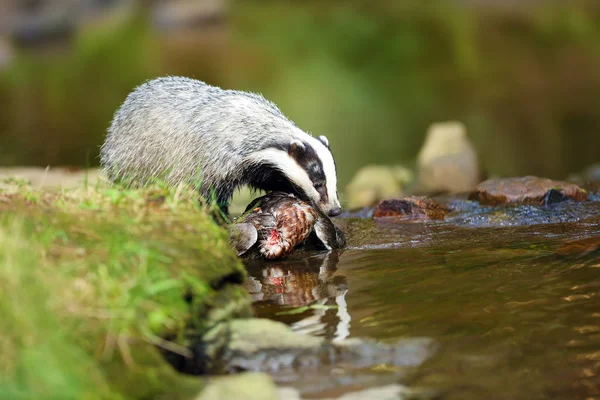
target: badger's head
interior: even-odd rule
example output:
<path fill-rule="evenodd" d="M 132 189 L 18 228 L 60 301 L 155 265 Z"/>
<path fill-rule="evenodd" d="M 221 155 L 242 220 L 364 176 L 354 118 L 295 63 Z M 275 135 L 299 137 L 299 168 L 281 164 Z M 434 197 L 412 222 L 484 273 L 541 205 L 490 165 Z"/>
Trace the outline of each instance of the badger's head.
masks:
<path fill-rule="evenodd" d="M 308 135 L 302 140 L 294 140 L 282 146 L 272 147 L 260 151 L 258 156 L 262 165 L 268 165 L 273 168 L 284 177 L 287 182 L 281 182 L 269 175 L 270 182 L 262 181 L 262 188 L 269 190 L 291 190 L 302 199 L 310 202 L 324 213 L 330 216 L 337 216 L 342 212 L 338 197 L 336 167 L 327 139 L 324 135 L 317 138 Z"/>
<path fill-rule="evenodd" d="M 336 168 L 332 153 L 329 147 L 329 142 L 325 136 L 321 136 L 314 138 L 309 136 L 309 140 L 305 142 L 297 140 L 291 142 L 288 149 L 288 153 L 290 157 L 299 167 L 296 171 L 292 170 L 289 176 L 294 184 L 301 190 L 301 197 L 309 200 L 322 211 L 330 216 L 336 216 L 341 213 L 341 209 L 338 197 Z"/>

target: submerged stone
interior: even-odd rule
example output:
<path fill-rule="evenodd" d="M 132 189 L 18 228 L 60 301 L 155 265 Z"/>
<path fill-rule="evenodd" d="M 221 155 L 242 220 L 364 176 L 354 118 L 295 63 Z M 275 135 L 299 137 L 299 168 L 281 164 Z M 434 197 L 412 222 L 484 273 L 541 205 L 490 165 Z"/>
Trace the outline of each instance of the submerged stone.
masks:
<path fill-rule="evenodd" d="M 449 211 L 447 207 L 427 197 L 413 196 L 404 198 L 384 200 L 380 202 L 374 211 L 373 218 L 392 217 L 406 219 L 439 220 L 443 220 Z"/>
<path fill-rule="evenodd" d="M 559 181 L 531 176 L 524 176 L 526 177 L 494 179 L 486 181 L 478 185 L 476 190 L 470 194 L 469 199 L 479 201 L 480 204 L 487 205 L 497 205 L 510 203 L 521 204 L 546 205 L 562 201 L 569 199 L 577 201 L 584 201 L 588 199 L 588 193 L 577 185 L 563 181 Z"/>

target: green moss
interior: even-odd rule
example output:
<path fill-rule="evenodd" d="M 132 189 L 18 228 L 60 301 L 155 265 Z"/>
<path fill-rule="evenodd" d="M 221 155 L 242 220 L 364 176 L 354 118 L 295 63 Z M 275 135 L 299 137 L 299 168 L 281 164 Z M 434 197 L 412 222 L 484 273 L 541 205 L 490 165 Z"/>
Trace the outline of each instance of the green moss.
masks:
<path fill-rule="evenodd" d="M 199 206 L 194 192 L 154 187 L 140 191 L 102 187 L 60 191 L 40 191 L 12 182 L 0 198 L 0 290 L 3 294 L 0 307 L 3 317 L 0 323 L 0 396 L 13 399 L 26 398 L 146 398 L 160 394 L 168 394 L 170 398 L 184 398 L 198 392 L 202 384 L 198 379 L 184 378 L 173 371 L 159 355 L 157 347 L 187 354 L 185 327 L 194 327 L 199 335 L 220 321 L 249 313 L 249 300 L 239 284 L 245 277 L 245 271 L 228 244 L 226 232 L 217 226 Z"/>

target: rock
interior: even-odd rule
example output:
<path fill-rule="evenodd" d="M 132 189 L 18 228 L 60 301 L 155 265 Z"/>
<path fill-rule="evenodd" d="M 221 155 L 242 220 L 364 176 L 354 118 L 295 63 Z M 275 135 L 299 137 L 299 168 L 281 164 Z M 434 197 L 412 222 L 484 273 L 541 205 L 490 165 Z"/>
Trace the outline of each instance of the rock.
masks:
<path fill-rule="evenodd" d="M 406 187 L 414 180 L 414 173 L 405 167 L 398 166 L 368 165 L 362 168 L 358 171 L 346 188 L 346 193 L 349 200 L 348 208 L 353 210 L 363 207 L 369 207 L 373 206 L 382 199 L 402 196 Z"/>
<path fill-rule="evenodd" d="M 240 319 L 231 321 L 228 348 L 228 371 L 242 370 L 260 372 L 272 372 L 292 368 L 296 365 L 297 360 L 308 353 L 315 363 L 320 349 L 325 343 L 324 339 L 294 332 L 289 327 L 282 323 L 266 319 L 254 319 Z"/>
<path fill-rule="evenodd" d="M 386 365 L 400 367 L 418 367 L 433 355 L 439 348 L 439 343 L 430 338 L 424 337 L 414 337 L 416 338 L 402 339 L 392 343 L 382 343 L 369 339 L 352 338 L 337 342 L 333 345 L 336 352 L 335 362 L 341 363 L 345 365 L 352 365 L 357 368 L 366 368 L 376 365 Z"/>
<path fill-rule="evenodd" d="M 530 176 L 524 176 L 526 177 L 494 179 L 486 181 L 478 185 L 475 191 L 469 195 L 469 200 L 477 200 L 480 204 L 489 205 L 496 205 L 510 203 L 544 205 L 570 199 L 577 201 L 583 201 L 587 200 L 588 196 L 587 192 L 574 184 L 562 181 L 558 181 Z"/>
<path fill-rule="evenodd" d="M 302 400 L 300 394 L 298 390 L 290 387 L 280 387 L 282 388 L 278 388 L 279 399 L 282 400 Z"/>
<path fill-rule="evenodd" d="M 206 387 L 195 400 L 232 400 L 236 399 L 253 400 L 278 400 L 282 399 L 281 395 L 269 375 L 262 373 L 254 373 L 250 372 L 218 377 L 211 379 Z"/>
<path fill-rule="evenodd" d="M 229 344 L 229 350 L 234 353 L 240 356 L 247 355 L 253 355 L 263 351 L 271 350 L 275 348 L 281 350 L 288 349 L 297 349 L 301 350 L 318 348 L 324 343 L 324 339 L 317 337 L 299 334 L 290 330 L 288 326 L 280 322 L 273 321 L 268 319 L 248 318 L 250 319 L 239 319 L 231 321 L 230 325 L 231 329 L 231 336 Z"/>
<path fill-rule="evenodd" d="M 249 318 L 232 320 L 228 324 L 228 332 L 218 332 L 219 337 L 228 337 L 228 344 L 224 354 L 225 370 L 231 372 L 240 371 L 269 372 L 273 373 L 288 370 L 302 370 L 307 374 L 319 369 L 330 371 L 332 365 L 342 365 L 347 369 L 361 370 L 377 365 L 386 365 L 406 368 L 419 366 L 434 354 L 439 349 L 439 344 L 431 338 L 419 338 L 403 339 L 391 344 L 377 342 L 373 340 L 354 338 L 332 342 L 320 337 L 295 332 L 283 323 L 265 319 Z"/>
<path fill-rule="evenodd" d="M 413 389 L 399 384 L 393 384 L 389 385 L 347 393 L 335 399 L 336 400 L 361 400 L 366 399 L 389 400 L 424 400 L 437 398 L 439 394 L 437 392 L 430 390 Z"/>
<path fill-rule="evenodd" d="M 418 179 L 417 188 L 420 193 L 433 193 L 446 192 L 455 193 L 472 191 L 480 180 L 481 175 L 477 153 L 467 135 L 465 126 L 459 122 L 447 122 L 434 124 L 429 128 L 425 142 L 418 155 Z"/>
<path fill-rule="evenodd" d="M 373 218 L 392 217 L 406 219 L 443 220 L 449 211 L 447 207 L 427 197 L 414 196 L 404 198 L 384 200 L 379 203 L 373 214 Z"/>

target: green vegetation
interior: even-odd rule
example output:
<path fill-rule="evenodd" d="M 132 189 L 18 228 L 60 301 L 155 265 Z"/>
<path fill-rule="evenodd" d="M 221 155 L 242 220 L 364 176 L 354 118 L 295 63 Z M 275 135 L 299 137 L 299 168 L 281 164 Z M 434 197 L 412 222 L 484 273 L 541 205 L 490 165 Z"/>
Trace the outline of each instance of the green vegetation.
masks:
<path fill-rule="evenodd" d="M 335 151 L 342 190 L 359 167 L 371 163 L 399 164 L 409 162 L 415 157 L 430 123 L 451 119 L 465 122 L 488 173 L 503 176 L 533 174 L 563 179 L 597 160 L 600 117 L 600 11 L 592 1 L 542 2 L 530 7 L 460 7 L 461 2 L 435 1 L 426 2 L 309 0 L 302 2 L 256 1 L 234 2 L 224 24 L 168 34 L 157 33 L 143 16 L 84 26 L 60 52 L 41 54 L 19 51 L 13 64 L 0 73 L 0 102 L 4 107 L 0 117 L 0 165 L 96 165 L 97 153 L 114 111 L 135 86 L 150 78 L 164 74 L 192 76 L 224 87 L 256 90 L 277 103 L 298 125 L 309 131 L 328 136 Z"/>
<path fill-rule="evenodd" d="M 184 332 L 187 327 L 200 334 L 226 318 L 250 314 L 249 301 L 240 284 L 246 273 L 227 243 L 227 236 L 198 205 L 194 193 L 186 190 L 155 187 L 141 191 L 118 188 L 91 187 L 74 190 L 40 191 L 14 181 L 1 183 L 0 202 L 0 310 L 3 316 L 0 325 L 0 399 L 120 399 L 149 398 L 160 394 L 171 399 L 193 398 L 202 388 L 201 379 L 177 374 L 162 358 L 159 348 L 189 356 L 188 343 Z M 227 300 L 239 302 L 235 307 L 229 307 Z"/>

